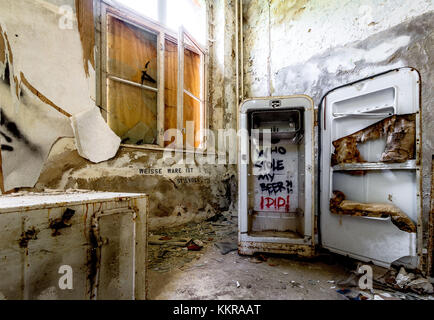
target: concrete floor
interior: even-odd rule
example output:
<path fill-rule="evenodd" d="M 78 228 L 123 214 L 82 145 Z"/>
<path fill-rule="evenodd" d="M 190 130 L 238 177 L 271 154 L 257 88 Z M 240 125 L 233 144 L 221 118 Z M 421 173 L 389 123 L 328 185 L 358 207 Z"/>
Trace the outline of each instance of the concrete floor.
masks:
<path fill-rule="evenodd" d="M 267 261 L 259 263 L 257 259 L 240 256 L 235 251 L 223 256 L 215 246 L 209 246 L 200 258 L 191 262 L 182 270 L 178 269 L 167 273 L 160 273 L 150 270 L 150 298 L 157 300 L 170 300 L 174 299 L 183 300 L 230 300 L 234 299 L 241 300 L 249 299 L 264 300 L 322 300 L 345 299 L 342 295 L 337 293 L 335 281 L 347 279 L 350 274 L 340 265 L 329 265 L 323 262 L 309 262 L 281 257 L 269 257 Z"/>
<path fill-rule="evenodd" d="M 185 248 L 168 245 L 149 245 L 149 298 L 157 300 L 168 300 L 177 299 L 181 300 L 208 299 L 260 299 L 280 300 L 296 299 L 345 299 L 342 295 L 337 293 L 336 281 L 348 279 L 350 272 L 343 265 L 338 263 L 330 256 L 308 260 L 301 260 L 295 257 L 281 256 L 275 255 L 266 257 L 267 261 L 261 261 L 254 257 L 240 256 L 235 250 L 224 256 L 214 244 L 220 241 L 237 243 L 237 216 L 228 212 L 217 221 L 192 224 L 174 229 L 155 231 L 153 237 L 167 237 L 175 239 L 185 238 L 198 239 L 204 243 L 204 247 L 200 252 L 189 251 Z"/>
<path fill-rule="evenodd" d="M 236 214 L 228 212 L 212 221 L 189 224 L 181 227 L 161 230 L 151 233 L 148 249 L 148 297 L 152 300 L 331 300 L 354 299 L 384 299 L 388 300 L 415 299 L 434 299 L 430 296 L 423 297 L 408 293 L 404 294 L 384 286 L 374 285 L 374 291 L 359 291 L 358 286 L 358 278 L 353 271 L 357 269 L 357 261 L 337 255 L 322 253 L 313 259 L 303 259 L 292 256 L 276 255 L 263 255 L 259 257 L 240 256 L 235 250 L 224 256 L 216 246 L 217 243 L 224 242 L 231 243 L 236 250 L 238 222 Z M 198 240 L 204 245 L 200 251 L 190 251 L 185 244 L 191 240 Z M 380 280 L 389 270 L 371 265 L 374 270 L 374 279 Z M 341 288 L 347 292 L 338 293 Z"/>

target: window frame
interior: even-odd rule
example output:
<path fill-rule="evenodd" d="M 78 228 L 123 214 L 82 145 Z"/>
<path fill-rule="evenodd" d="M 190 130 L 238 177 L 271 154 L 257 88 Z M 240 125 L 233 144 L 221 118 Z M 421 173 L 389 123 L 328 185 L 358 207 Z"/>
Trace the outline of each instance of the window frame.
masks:
<path fill-rule="evenodd" d="M 178 75 L 177 98 L 177 127 L 181 129 L 184 135 L 187 128 L 183 128 L 184 124 L 184 93 L 200 103 L 200 131 L 205 128 L 206 109 L 205 86 L 205 59 L 206 55 L 205 51 L 187 31 L 181 26 L 178 33 Z M 185 89 L 184 54 L 186 48 L 190 50 L 194 48 L 193 52 L 199 54 L 200 58 L 200 97 L 197 97 L 192 93 Z M 201 150 L 205 149 L 206 139 L 203 135 L 200 138 L 199 147 L 195 148 L 193 145 L 193 149 L 197 149 Z M 192 46 L 187 46 L 185 42 L 187 38 L 192 44 Z M 187 149 L 187 146 L 183 147 Z"/>
<path fill-rule="evenodd" d="M 152 19 L 140 16 L 126 8 L 118 8 L 104 2 L 101 2 L 101 19 L 100 62 L 100 99 L 103 115 L 107 123 L 108 103 L 108 87 L 109 81 L 118 81 L 128 85 L 140 87 L 146 90 L 151 90 L 157 93 L 157 144 L 134 145 L 130 144 L 121 144 L 122 147 L 141 149 L 158 150 L 168 150 L 188 152 L 203 151 L 207 149 L 207 132 L 209 128 L 208 122 L 207 85 L 206 87 L 207 71 L 206 67 L 208 54 L 207 50 L 198 44 L 196 40 L 181 27 L 178 33 L 171 30 Z M 176 43 L 178 48 L 178 66 L 177 89 L 177 129 L 185 134 L 186 130 L 183 125 L 183 115 L 184 111 L 183 98 L 179 99 L 181 87 L 184 92 L 184 49 L 190 50 L 200 55 L 201 62 L 200 67 L 201 82 L 200 85 L 201 97 L 193 97 L 200 99 L 201 106 L 200 109 L 200 129 L 203 133 L 200 139 L 199 147 L 188 150 L 182 141 L 183 148 L 180 148 L 179 141 L 175 148 L 165 147 L 164 135 L 165 130 L 165 43 L 166 40 Z M 120 78 L 114 75 L 110 75 L 108 71 L 108 24 L 109 16 L 136 27 L 147 32 L 157 35 L 157 85 L 156 89 L 151 87 Z M 192 44 L 186 44 L 182 40 L 180 46 L 180 39 L 187 38 Z M 180 70 L 180 60 L 182 63 L 182 74 Z M 182 49 L 182 56 L 180 53 Z"/>

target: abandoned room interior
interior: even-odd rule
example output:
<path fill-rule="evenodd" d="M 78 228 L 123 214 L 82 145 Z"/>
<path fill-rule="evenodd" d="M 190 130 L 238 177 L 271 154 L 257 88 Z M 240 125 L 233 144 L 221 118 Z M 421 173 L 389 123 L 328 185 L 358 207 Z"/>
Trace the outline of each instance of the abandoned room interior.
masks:
<path fill-rule="evenodd" d="M 0 0 L 0 300 L 433 300 L 434 189 L 434 1 L 425 0 Z"/>

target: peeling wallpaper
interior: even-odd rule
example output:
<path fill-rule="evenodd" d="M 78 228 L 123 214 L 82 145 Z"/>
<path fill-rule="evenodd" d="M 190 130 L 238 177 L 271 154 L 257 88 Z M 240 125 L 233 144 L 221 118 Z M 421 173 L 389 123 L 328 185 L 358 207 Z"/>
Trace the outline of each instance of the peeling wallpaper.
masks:
<path fill-rule="evenodd" d="M 2 165 L 4 180 L 4 192 L 23 187 L 33 187 L 37 180 L 53 144 L 61 137 L 74 137 L 69 118 L 73 115 L 95 108 L 95 72 L 92 66 L 94 62 L 86 61 L 87 70 L 83 65 L 84 53 L 89 54 L 83 49 L 74 11 L 76 1 L 70 0 L 57 1 L 49 0 L 9 0 L 0 2 L 0 23 L 2 31 L 2 50 L 9 59 L 0 65 L 0 91 L 1 125 Z M 94 51 L 93 41 L 85 49 Z M 93 14 L 91 14 L 91 21 L 93 26 Z M 88 59 L 94 59 L 92 53 Z M 86 10 L 80 10 L 81 14 Z"/>
<path fill-rule="evenodd" d="M 81 112 L 94 106 L 95 88 L 95 73 L 92 69 L 88 79 L 83 66 L 83 51 L 74 10 L 72 17 L 72 29 L 60 27 L 64 17 L 59 9 L 61 5 L 75 10 L 75 0 L 63 0 L 56 5 L 49 1 L 19 0 L 6 0 L 0 2 L 0 19 L 4 25 L 9 38 L 11 47 L 14 57 L 14 65 L 15 75 L 19 76 L 19 72 L 23 72 L 28 80 L 33 85 L 56 105 L 61 107 L 70 114 Z"/>

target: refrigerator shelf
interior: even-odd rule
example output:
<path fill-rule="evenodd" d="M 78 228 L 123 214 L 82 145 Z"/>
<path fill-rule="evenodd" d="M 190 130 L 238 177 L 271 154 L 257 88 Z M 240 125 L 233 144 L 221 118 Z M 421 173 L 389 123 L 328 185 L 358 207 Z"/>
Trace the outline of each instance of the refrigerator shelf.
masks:
<path fill-rule="evenodd" d="M 410 160 L 403 163 L 392 163 L 374 162 L 358 163 L 354 163 L 340 164 L 333 167 L 333 171 L 345 171 L 368 170 L 416 170 L 417 168 L 416 160 Z"/>

